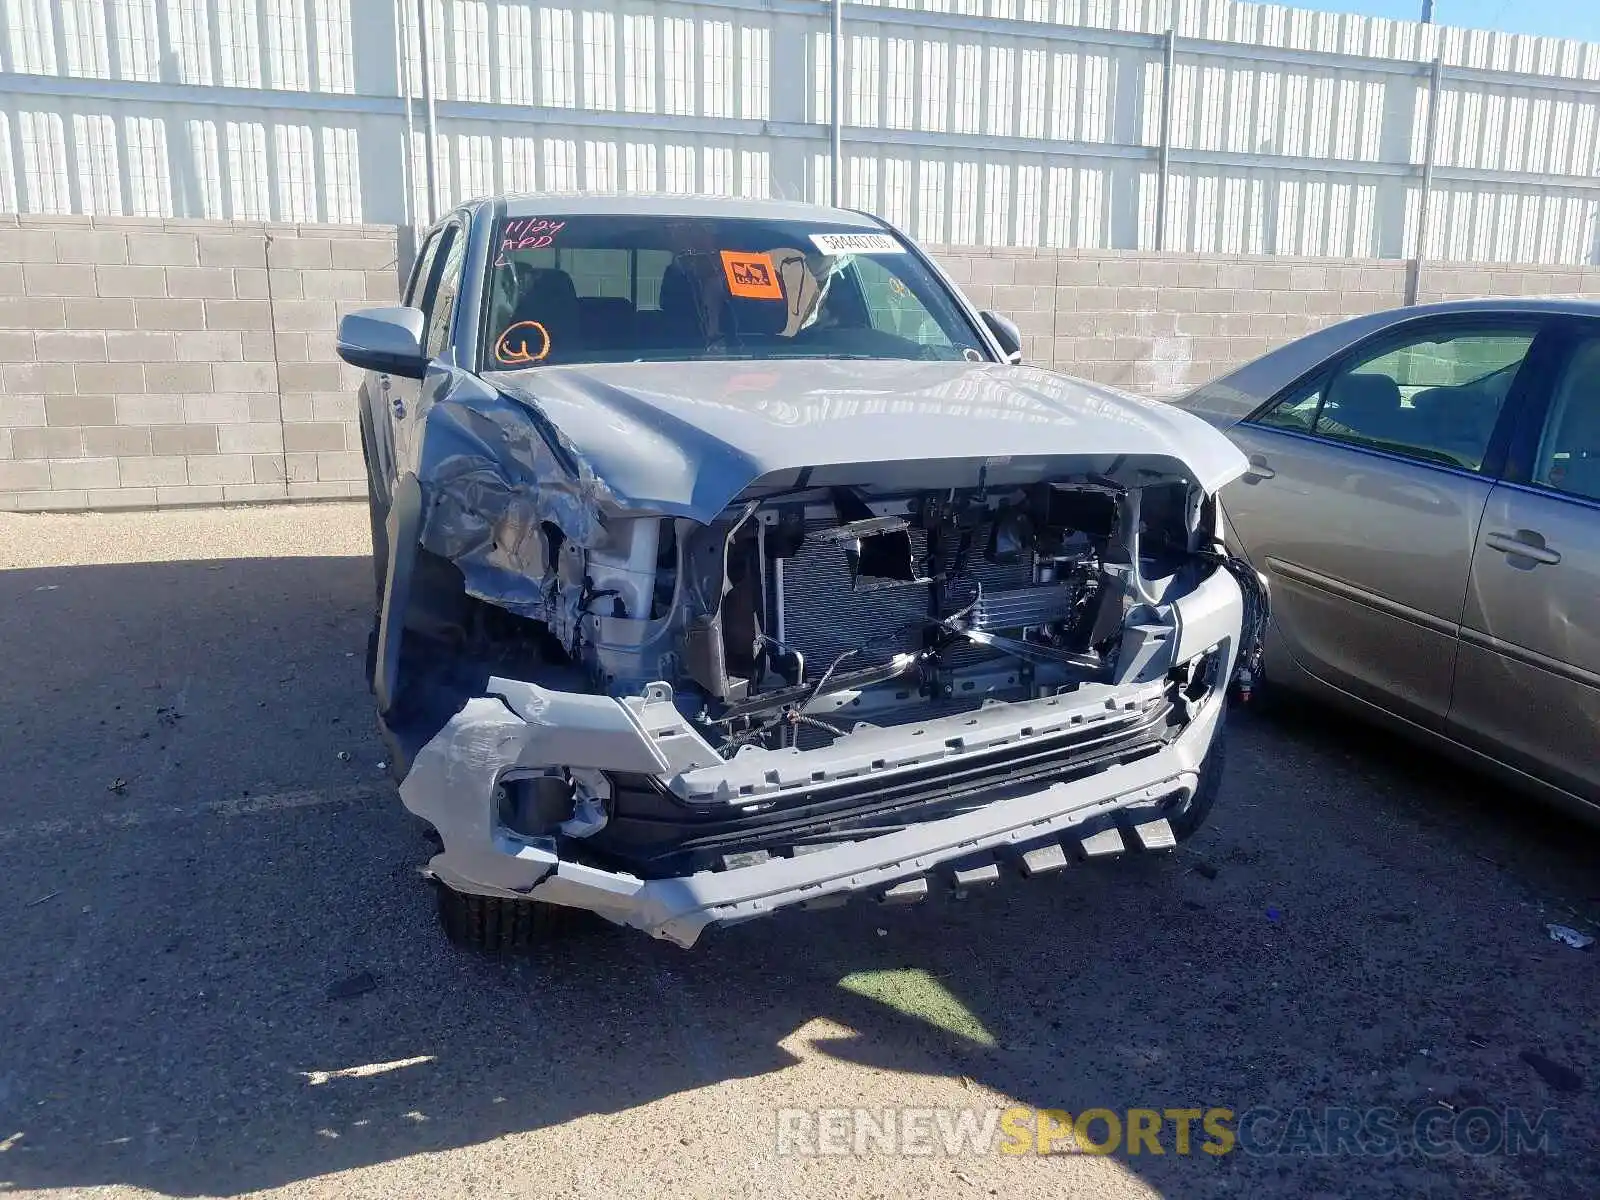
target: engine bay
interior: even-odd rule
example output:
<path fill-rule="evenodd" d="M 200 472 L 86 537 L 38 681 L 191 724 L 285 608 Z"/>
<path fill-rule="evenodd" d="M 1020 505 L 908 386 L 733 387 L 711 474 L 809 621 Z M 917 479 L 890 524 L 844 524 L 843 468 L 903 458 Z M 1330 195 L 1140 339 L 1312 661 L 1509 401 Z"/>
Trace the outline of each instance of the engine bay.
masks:
<path fill-rule="evenodd" d="M 1169 671 L 1177 601 L 1220 567 L 1253 593 L 1254 572 L 1219 551 L 1214 497 L 1170 460 L 1110 456 L 1055 464 L 1055 473 L 1001 460 L 946 460 L 892 473 L 844 467 L 798 469 L 755 480 L 709 519 L 612 512 L 570 538 L 537 493 L 497 498 L 494 518 L 480 495 L 477 542 L 438 554 L 427 517 L 407 594 L 390 704 L 379 691 L 385 732 L 401 769 L 470 696 L 486 694 L 495 678 L 626 701 L 666 696 L 700 745 L 729 764 L 744 751 L 805 753 L 877 730 L 904 729 L 911 735 L 982 708 L 1151 683 Z M 1265 604 L 1254 604 L 1245 645 L 1256 642 Z M 465 496 L 441 495 L 430 513 Z M 393 641 L 373 650 L 380 664 Z"/>
<path fill-rule="evenodd" d="M 579 839 L 593 859 L 644 877 L 727 867 L 747 854 L 793 853 L 969 810 L 1009 793 L 1155 753 L 1220 685 L 1227 649 L 1192 638 L 1176 614 L 1218 569 L 1240 578 L 1248 568 L 1218 552 L 1214 502 L 1195 482 L 1168 472 L 1123 466 L 1139 486 L 1100 473 L 996 486 L 889 488 L 801 479 L 750 487 L 709 522 L 651 516 L 610 522 L 592 547 L 579 548 L 547 522 L 532 553 L 549 566 L 540 586 L 542 620 L 466 593 L 457 565 L 424 551 L 412 597 L 402 668 L 402 702 L 385 714 L 384 730 L 402 763 L 485 694 L 551 738 L 548 748 L 500 777 L 494 808 L 501 826 L 519 836 Z M 592 747 L 640 736 L 668 769 L 645 769 Z"/>
<path fill-rule="evenodd" d="M 628 654 L 612 639 L 638 621 L 626 596 L 643 594 L 621 571 L 605 572 L 606 555 L 592 555 L 587 610 L 611 602 L 612 614 L 576 631 L 573 659 L 597 670 L 596 683 L 621 695 L 658 680 L 671 682 L 678 707 L 725 756 L 746 746 L 815 748 L 862 726 L 922 720 L 976 708 L 989 701 L 1031 699 L 1112 677 L 1122 654 L 1132 609 L 1156 605 L 1211 546 L 1209 502 L 1196 484 L 1166 477 L 1134 489 L 1107 478 L 1089 477 L 997 489 L 977 487 L 883 493 L 862 486 L 792 487 L 741 498 L 710 525 L 660 521 L 646 625 L 658 627 Z"/>

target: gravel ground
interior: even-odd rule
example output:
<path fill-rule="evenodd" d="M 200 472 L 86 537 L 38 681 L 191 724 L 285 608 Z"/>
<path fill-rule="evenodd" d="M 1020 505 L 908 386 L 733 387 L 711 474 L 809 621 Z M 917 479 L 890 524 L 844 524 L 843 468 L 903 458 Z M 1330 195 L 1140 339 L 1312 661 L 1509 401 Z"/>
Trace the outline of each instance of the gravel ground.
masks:
<path fill-rule="evenodd" d="M 629 932 L 597 928 L 517 963 L 487 962 L 444 945 L 417 869 L 428 847 L 387 786 L 362 673 L 370 579 L 363 510 L 331 506 L 0 518 L 0 916 L 7 938 L 0 980 L 0 1189 L 178 1195 L 1035 1196 L 1593 1196 L 1600 1171 L 1600 949 L 1572 950 L 1546 937 L 1550 920 L 1594 931 L 1600 914 L 1600 834 L 1322 711 L 1233 719 L 1226 785 L 1211 826 L 1174 856 L 1126 860 L 901 911 L 851 907 L 717 931 L 689 953 Z M 1409 1120 L 1434 1104 L 1549 1115 L 1559 1140 L 1541 1154 L 1178 1153 L 1169 1126 L 1161 1154 L 779 1156 L 779 1109 L 847 1106 L 997 1111 L 1014 1104 L 1063 1109 L 1387 1107 Z M 1255 1150 L 1276 1145 L 1282 1120 L 1256 1127 Z M 1555 1086 L 1520 1057 L 1543 1054 Z"/>

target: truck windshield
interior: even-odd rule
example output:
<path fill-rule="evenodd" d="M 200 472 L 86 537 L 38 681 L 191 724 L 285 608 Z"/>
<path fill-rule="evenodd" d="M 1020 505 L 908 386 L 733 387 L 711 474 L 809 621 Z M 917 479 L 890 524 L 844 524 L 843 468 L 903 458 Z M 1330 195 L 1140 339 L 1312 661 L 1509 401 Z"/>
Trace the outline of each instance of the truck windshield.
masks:
<path fill-rule="evenodd" d="M 491 245 L 482 361 L 486 370 L 511 370 L 542 365 L 640 360 L 831 358 L 990 360 L 990 354 L 945 287 L 895 235 L 835 225 L 746 219 L 556 215 L 507 217 L 496 224 Z"/>

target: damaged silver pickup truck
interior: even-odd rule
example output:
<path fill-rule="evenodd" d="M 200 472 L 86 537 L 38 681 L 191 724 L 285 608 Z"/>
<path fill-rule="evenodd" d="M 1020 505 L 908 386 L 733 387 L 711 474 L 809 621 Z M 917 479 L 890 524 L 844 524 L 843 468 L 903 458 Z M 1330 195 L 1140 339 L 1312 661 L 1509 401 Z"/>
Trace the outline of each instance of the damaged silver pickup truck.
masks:
<path fill-rule="evenodd" d="M 1179 411 L 1024 365 L 1012 322 L 974 309 L 914 243 L 871 216 L 792 203 L 668 198 L 542 196 L 476 201 L 427 234 L 401 306 L 353 313 L 339 325 L 340 356 L 366 371 L 359 413 L 370 486 L 377 599 L 369 672 L 405 806 L 435 829 L 443 849 L 429 862 L 446 928 L 457 941 L 504 950 L 548 932 L 556 916 L 578 908 L 688 946 L 710 925 L 863 896 L 896 903 L 1127 850 L 1168 848 L 1201 825 L 1217 791 L 1227 684 L 1266 618 L 1257 576 L 1222 550 L 1214 496 L 1246 463 L 1220 433 Z"/>

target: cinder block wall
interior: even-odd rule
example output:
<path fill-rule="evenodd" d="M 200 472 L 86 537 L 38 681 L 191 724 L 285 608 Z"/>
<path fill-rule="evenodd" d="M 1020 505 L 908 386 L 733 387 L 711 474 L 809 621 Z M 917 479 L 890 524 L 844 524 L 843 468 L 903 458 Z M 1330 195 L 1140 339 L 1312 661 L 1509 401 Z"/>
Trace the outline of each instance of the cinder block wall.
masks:
<path fill-rule="evenodd" d="M 354 424 L 355 373 L 342 366 L 333 351 L 337 318 L 351 307 L 392 302 L 398 292 L 394 227 L 291 225 L 143 219 L 0 217 L 0 509 L 69 509 L 209 503 L 364 494 L 363 467 Z"/>
<path fill-rule="evenodd" d="M 130 219 L 0 217 L 0 509 L 79 509 L 361 495 L 363 469 L 354 420 L 356 374 L 334 356 L 337 317 L 357 306 L 393 302 L 398 290 L 395 228 Z M 944 247 L 933 251 L 974 303 L 1009 314 L 1023 328 L 1027 360 L 1153 396 L 1170 397 L 1295 337 L 1342 318 L 1404 303 L 1408 268 L 1406 262 Z M 1492 294 L 1600 294 L 1600 269 L 1424 265 L 1421 299 Z"/>

